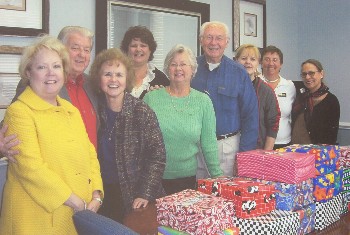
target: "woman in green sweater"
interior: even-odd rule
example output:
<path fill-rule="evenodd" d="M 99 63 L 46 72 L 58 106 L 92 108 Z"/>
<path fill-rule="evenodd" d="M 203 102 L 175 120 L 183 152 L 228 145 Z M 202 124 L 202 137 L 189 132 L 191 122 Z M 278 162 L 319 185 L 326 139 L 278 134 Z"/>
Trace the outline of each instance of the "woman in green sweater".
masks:
<path fill-rule="evenodd" d="M 144 100 L 155 112 L 157 116 L 163 136 L 166 149 L 166 165 L 162 183 L 167 194 L 175 193 L 187 189 L 194 189 L 196 184 L 197 159 L 196 156 L 201 148 L 209 171 L 212 177 L 221 176 L 223 173 L 220 167 L 218 156 L 218 151 L 216 137 L 216 120 L 213 106 L 209 96 L 190 87 L 191 80 L 195 75 L 197 67 L 196 59 L 192 51 L 187 47 L 183 45 L 176 45 L 170 51 L 165 58 L 164 67 L 165 74 L 169 77 L 170 83 L 168 87 L 162 88 L 146 94 Z"/>

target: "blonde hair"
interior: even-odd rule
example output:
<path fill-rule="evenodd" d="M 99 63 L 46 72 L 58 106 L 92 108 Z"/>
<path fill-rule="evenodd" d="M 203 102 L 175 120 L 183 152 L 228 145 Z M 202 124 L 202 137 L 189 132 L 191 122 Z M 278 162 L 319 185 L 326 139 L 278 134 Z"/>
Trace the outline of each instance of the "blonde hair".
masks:
<path fill-rule="evenodd" d="M 65 80 L 67 79 L 67 75 L 69 70 L 70 60 L 69 54 L 64 44 L 56 38 L 49 35 L 41 35 L 35 43 L 25 48 L 23 51 L 19 66 L 19 73 L 21 78 L 29 79 L 26 72 L 31 70 L 32 61 L 39 51 L 45 48 L 55 52 L 58 54 L 62 61 L 63 68 Z"/>
<path fill-rule="evenodd" d="M 258 48 L 252 44 L 244 44 L 240 46 L 236 49 L 235 54 L 235 58 L 238 59 L 242 54 L 245 49 L 253 51 L 253 52 L 260 62 L 261 56 L 260 52 Z"/>
<path fill-rule="evenodd" d="M 100 52 L 96 57 L 91 67 L 90 71 L 90 75 L 96 92 L 99 93 L 101 92 L 100 85 L 100 72 L 102 65 L 106 62 L 108 63 L 119 62 L 125 66 L 126 70 L 126 90 L 127 92 L 131 92 L 133 88 L 135 81 L 135 74 L 132 61 L 131 60 L 128 56 L 123 53 L 120 49 L 116 48 L 109 48 L 111 49 L 106 49 Z"/>

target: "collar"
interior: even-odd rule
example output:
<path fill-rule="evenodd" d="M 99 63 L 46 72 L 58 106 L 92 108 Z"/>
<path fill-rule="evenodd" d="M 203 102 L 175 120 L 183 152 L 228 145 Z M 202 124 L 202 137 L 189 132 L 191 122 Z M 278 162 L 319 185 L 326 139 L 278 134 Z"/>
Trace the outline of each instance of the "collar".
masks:
<path fill-rule="evenodd" d="M 67 84 L 68 83 L 70 85 L 82 86 L 84 82 L 84 79 L 83 74 L 78 75 L 74 80 L 71 76 L 68 76 Z"/>

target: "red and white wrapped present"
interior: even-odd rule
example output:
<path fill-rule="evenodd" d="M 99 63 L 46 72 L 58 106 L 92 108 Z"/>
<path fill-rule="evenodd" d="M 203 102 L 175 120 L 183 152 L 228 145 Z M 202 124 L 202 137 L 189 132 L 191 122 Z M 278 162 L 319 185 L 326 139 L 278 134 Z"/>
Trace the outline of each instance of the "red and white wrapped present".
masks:
<path fill-rule="evenodd" d="M 233 202 L 223 198 L 210 195 L 197 191 L 188 189 L 180 192 L 157 199 L 156 198 L 157 216 L 157 220 L 160 225 L 171 227 L 177 230 L 197 235 L 201 234 L 214 234 L 219 233 L 226 229 L 233 227 L 234 206 Z"/>
<path fill-rule="evenodd" d="M 346 168 L 350 168 L 350 146 L 340 146 L 340 167 Z"/>
<path fill-rule="evenodd" d="M 242 177 L 249 177 L 281 182 L 294 184 L 295 183 L 299 183 L 315 176 L 316 169 L 315 168 L 315 156 L 307 153 L 285 152 L 269 151 L 259 149 L 237 153 L 238 175 Z"/>
<path fill-rule="evenodd" d="M 231 182 L 226 182 L 221 184 L 221 197 L 233 200 L 235 204 L 235 209 L 236 217 L 243 218 L 250 218 L 256 216 L 267 214 L 274 210 L 276 206 L 275 192 L 276 192 L 274 185 L 268 185 L 258 182 L 236 178 Z"/>
<path fill-rule="evenodd" d="M 276 205 L 275 194 L 276 191 L 274 186 L 254 181 L 241 178 L 229 178 L 219 177 L 221 178 L 210 179 L 212 178 L 204 179 L 197 179 L 198 191 L 200 191 L 215 196 L 219 196 L 234 201 L 235 205 L 235 216 L 242 218 L 248 218 L 252 217 L 266 214 L 274 210 Z"/>

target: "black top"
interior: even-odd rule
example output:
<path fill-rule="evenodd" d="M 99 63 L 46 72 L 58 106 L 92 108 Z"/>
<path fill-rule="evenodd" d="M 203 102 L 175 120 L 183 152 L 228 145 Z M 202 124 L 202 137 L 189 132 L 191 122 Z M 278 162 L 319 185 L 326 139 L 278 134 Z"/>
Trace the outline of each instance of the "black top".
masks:
<path fill-rule="evenodd" d="M 169 85 L 170 83 L 169 79 L 167 77 L 163 72 L 156 68 L 153 71 L 155 75 L 155 77 L 150 83 L 150 85 L 151 87 L 156 85 L 160 86 L 164 86 L 164 87 Z M 144 90 L 141 94 L 139 98 L 142 99 L 144 99 L 143 98 L 147 92 L 147 90 Z"/>

